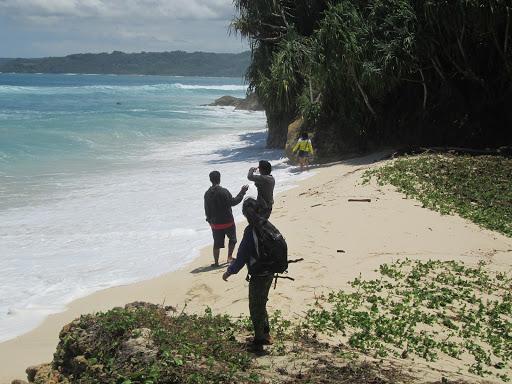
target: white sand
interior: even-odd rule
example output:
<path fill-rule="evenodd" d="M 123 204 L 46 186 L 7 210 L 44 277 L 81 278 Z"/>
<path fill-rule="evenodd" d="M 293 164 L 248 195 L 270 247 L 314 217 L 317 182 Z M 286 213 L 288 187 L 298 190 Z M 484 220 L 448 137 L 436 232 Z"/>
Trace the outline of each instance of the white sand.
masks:
<path fill-rule="evenodd" d="M 462 260 L 471 264 L 483 259 L 491 262 L 494 268 L 510 271 L 512 264 L 512 239 L 491 231 L 485 230 L 466 220 L 455 216 L 444 216 L 424 208 L 417 201 L 406 199 L 391 187 L 379 187 L 374 183 L 361 186 L 361 174 L 377 156 L 369 156 L 318 169 L 315 176 L 302 182 L 300 186 L 277 196 L 271 220 L 283 233 L 287 239 L 291 259 L 304 258 L 303 262 L 290 265 L 289 273 L 296 281 L 280 280 L 276 290 L 271 290 L 269 308 L 281 308 L 284 315 L 299 314 L 322 292 L 338 288 L 347 288 L 347 282 L 361 274 L 366 278 L 371 278 L 380 264 L 406 257 L 418 259 Z M 208 305 L 216 312 L 226 312 L 233 315 L 248 314 L 245 269 L 225 283 L 221 278 L 224 269 L 210 270 L 211 249 L 202 249 L 200 257 L 181 270 L 145 282 L 104 290 L 71 303 L 65 312 L 48 317 L 40 327 L 24 335 L 0 344 L 0 383 L 8 383 L 15 378 L 25 378 L 24 370 L 27 366 L 50 361 L 58 340 L 58 333 L 63 326 L 81 314 L 104 310 L 138 300 L 174 305 L 181 309 L 187 303 L 187 311 L 202 311 Z M 348 198 L 370 198 L 372 202 L 348 202 Z M 246 223 L 239 223 L 238 230 L 240 235 Z M 220 260 L 225 260 L 225 251 Z"/>

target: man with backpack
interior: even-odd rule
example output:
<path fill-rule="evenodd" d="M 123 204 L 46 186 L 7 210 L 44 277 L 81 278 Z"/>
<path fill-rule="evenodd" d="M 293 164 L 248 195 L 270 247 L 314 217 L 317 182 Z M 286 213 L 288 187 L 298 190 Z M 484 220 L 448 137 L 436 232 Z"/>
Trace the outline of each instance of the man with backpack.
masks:
<path fill-rule="evenodd" d="M 206 221 L 210 224 L 212 231 L 214 241 L 213 250 L 214 264 L 211 266 L 219 266 L 219 260 L 220 248 L 224 248 L 225 235 L 229 238 L 228 247 L 228 263 L 232 261 L 232 256 L 236 242 L 236 228 L 231 207 L 240 203 L 248 189 L 248 185 L 243 185 L 237 196 L 233 198 L 231 194 L 227 189 L 220 186 L 220 172 L 216 171 L 212 171 L 209 175 L 212 186 L 206 192 L 204 196 L 204 205 L 206 217 Z"/>
<path fill-rule="evenodd" d="M 245 229 L 243 237 L 239 247 L 236 259 L 227 269 L 222 277 L 225 282 L 233 274 L 237 274 L 246 264 L 250 275 L 249 286 L 249 310 L 254 329 L 254 338 L 251 346 L 254 352 L 263 352 L 263 345 L 271 345 L 270 330 L 266 305 L 270 288 L 275 274 L 284 272 L 287 268 L 287 248 L 285 240 L 276 228 L 261 215 L 261 204 L 253 198 L 247 198 L 243 204 L 242 212 L 248 221 L 248 225 Z"/>
<path fill-rule="evenodd" d="M 250 168 L 248 174 L 248 179 L 254 182 L 258 192 L 257 200 L 261 205 L 261 213 L 264 218 L 268 219 L 272 211 L 272 207 L 274 202 L 273 198 L 273 194 L 275 183 L 275 179 L 271 174 L 272 168 L 270 163 L 265 160 L 259 160 L 259 166 Z M 259 175 L 254 173 L 259 170 Z"/>

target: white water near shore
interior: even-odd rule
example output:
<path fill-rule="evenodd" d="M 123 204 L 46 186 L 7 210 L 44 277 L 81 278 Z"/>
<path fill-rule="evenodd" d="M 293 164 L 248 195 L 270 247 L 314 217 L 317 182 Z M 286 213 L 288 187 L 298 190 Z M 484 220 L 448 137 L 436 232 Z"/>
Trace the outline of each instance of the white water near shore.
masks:
<path fill-rule="evenodd" d="M 32 111 L 32 116 L 46 114 L 36 135 L 58 135 L 60 142 L 48 144 L 48 148 L 41 149 L 41 141 L 35 141 L 32 149 L 18 137 L 12 140 L 14 150 L 4 147 L 0 170 L 1 183 L 0 226 L 0 341 L 5 341 L 36 327 L 47 315 L 64 310 L 67 303 L 101 289 L 147 279 L 175 270 L 198 255 L 198 250 L 210 242 L 211 233 L 204 220 L 203 193 L 209 187 L 208 173 L 215 168 L 223 174 L 222 184 L 236 194 L 241 185 L 248 183 L 245 173 L 263 157 L 272 161 L 279 191 L 285 189 L 304 176 L 296 176 L 279 151 L 265 149 L 265 118 L 262 112 L 235 111 L 231 108 L 198 107 L 199 102 L 217 95 L 206 94 L 199 98 L 167 92 L 210 92 L 214 87 L 220 95 L 229 88 L 240 90 L 236 84 L 211 84 L 205 79 L 185 90 L 185 80 L 181 77 L 178 83 L 157 87 L 158 96 L 169 97 L 168 105 L 146 101 L 155 95 L 140 94 L 142 85 L 84 85 L 89 91 L 77 86 L 63 85 L 65 93 L 84 92 L 75 101 L 91 98 L 91 87 L 106 87 L 101 91 L 119 93 L 137 92 L 141 101 L 122 101 L 127 104 L 125 114 L 133 114 L 133 121 L 115 111 L 95 123 L 90 130 L 85 128 L 90 110 L 83 108 L 74 118 L 86 119 L 82 127 L 67 120 L 63 104 L 57 116 L 50 107 Z M 11 116 L 0 120 L 0 134 L 13 136 L 28 128 L 21 119 L 13 120 L 17 108 L 6 108 L 0 103 L 0 112 Z M 20 88 L 32 98 L 49 90 Z M 59 125 L 64 119 L 68 123 L 61 130 Z M 140 125 L 140 113 L 144 114 L 144 125 Z M 77 147 L 70 150 L 66 147 L 70 142 Z M 157 124 L 164 114 L 165 124 Z M 252 185 L 248 195 L 256 195 Z M 240 218 L 240 207 L 233 211 Z M 30 123 L 38 124 L 35 117 Z"/>

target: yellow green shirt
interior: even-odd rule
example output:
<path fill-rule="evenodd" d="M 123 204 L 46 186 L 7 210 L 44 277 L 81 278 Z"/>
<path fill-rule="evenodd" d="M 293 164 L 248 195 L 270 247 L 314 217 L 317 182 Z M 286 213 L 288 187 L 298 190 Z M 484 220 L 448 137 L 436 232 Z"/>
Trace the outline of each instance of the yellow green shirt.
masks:
<path fill-rule="evenodd" d="M 307 152 L 311 154 L 313 154 L 313 148 L 311 142 L 311 140 L 307 139 L 308 140 L 299 139 L 297 143 L 293 149 L 293 152 L 295 152 L 299 150 L 302 151 Z"/>

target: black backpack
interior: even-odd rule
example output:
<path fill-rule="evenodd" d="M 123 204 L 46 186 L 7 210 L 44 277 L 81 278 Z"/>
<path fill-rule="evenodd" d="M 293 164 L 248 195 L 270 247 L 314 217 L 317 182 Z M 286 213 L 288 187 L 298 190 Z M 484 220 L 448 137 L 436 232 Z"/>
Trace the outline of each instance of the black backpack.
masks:
<path fill-rule="evenodd" d="M 288 268 L 288 253 L 287 244 L 283 236 L 275 226 L 267 220 L 263 220 L 253 227 L 257 238 L 257 257 L 255 262 L 250 267 L 250 275 L 256 275 L 268 273 L 277 274 L 286 272 Z"/>

